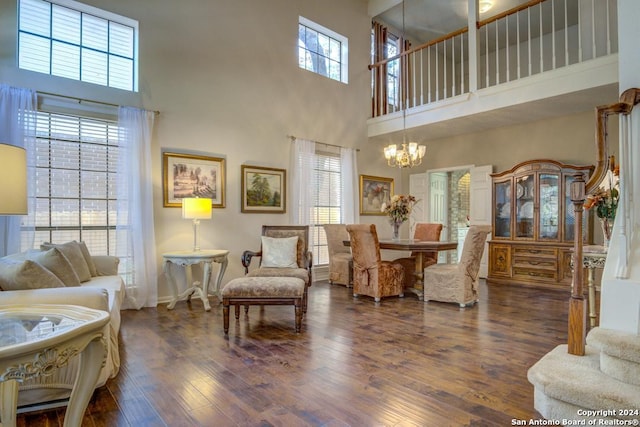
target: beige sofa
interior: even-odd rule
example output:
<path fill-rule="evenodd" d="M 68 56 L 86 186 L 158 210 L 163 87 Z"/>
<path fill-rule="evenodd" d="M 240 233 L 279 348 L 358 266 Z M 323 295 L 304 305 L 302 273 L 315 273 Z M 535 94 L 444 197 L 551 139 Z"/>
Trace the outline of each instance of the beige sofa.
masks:
<path fill-rule="evenodd" d="M 114 377 L 119 372 L 120 362 L 118 344 L 118 337 L 121 320 L 120 311 L 124 296 L 124 282 L 118 274 L 119 259 L 111 256 L 90 256 L 92 263 L 91 277 L 76 286 L 37 288 L 37 284 L 29 285 L 32 289 L 0 291 L 0 305 L 51 304 L 71 304 L 110 312 L 110 321 L 104 331 L 108 348 L 107 360 L 100 373 L 96 388 L 104 385 L 108 379 Z M 69 365 L 56 371 L 53 375 L 28 381 L 20 385 L 18 399 L 19 413 L 45 407 L 52 407 L 65 405 L 73 387 L 78 361 L 77 356 Z M 13 265 L 30 257 L 27 253 L 23 253 L 0 258 L 0 270 L 3 263 Z"/>

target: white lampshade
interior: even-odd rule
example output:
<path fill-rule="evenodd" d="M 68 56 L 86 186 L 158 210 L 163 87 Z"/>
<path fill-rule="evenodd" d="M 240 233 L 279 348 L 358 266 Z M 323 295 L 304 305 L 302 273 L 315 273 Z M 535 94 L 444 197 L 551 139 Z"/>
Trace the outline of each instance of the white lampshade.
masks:
<path fill-rule="evenodd" d="M 26 152 L 24 148 L 6 144 L 0 142 L 0 215 L 27 215 L 27 177 Z"/>
<path fill-rule="evenodd" d="M 212 200 L 208 198 L 182 198 L 182 217 L 185 219 L 210 219 L 212 215 Z"/>

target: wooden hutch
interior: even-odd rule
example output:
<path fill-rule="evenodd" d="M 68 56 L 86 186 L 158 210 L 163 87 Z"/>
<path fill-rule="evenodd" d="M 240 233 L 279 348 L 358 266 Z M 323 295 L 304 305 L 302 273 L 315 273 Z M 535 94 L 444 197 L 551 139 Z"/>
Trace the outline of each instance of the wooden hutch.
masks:
<path fill-rule="evenodd" d="M 559 289 L 571 285 L 572 274 L 571 267 L 571 255 L 574 238 L 574 209 L 570 197 L 570 185 L 576 173 L 583 173 L 586 181 L 595 168 L 592 166 L 578 166 L 563 164 L 553 160 L 543 159 L 523 162 L 504 172 L 491 174 L 493 190 L 492 226 L 492 238 L 489 243 L 489 267 L 487 283 L 529 285 Z M 586 241 L 587 220 L 584 220 L 583 237 Z"/>

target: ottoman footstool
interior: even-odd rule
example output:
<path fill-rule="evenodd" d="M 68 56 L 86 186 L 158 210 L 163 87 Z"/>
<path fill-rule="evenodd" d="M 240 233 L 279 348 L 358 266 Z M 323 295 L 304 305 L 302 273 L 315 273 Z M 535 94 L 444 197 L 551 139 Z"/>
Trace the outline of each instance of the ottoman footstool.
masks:
<path fill-rule="evenodd" d="M 235 317 L 239 320 L 240 312 L 240 306 L 259 305 L 294 305 L 295 311 L 295 331 L 300 332 L 301 328 L 303 309 L 306 305 L 307 293 L 307 287 L 302 279 L 290 277 L 245 277 L 230 280 L 224 287 L 221 293 L 223 308 L 224 333 L 228 335 L 229 323 L 229 311 L 230 305 L 235 305 Z"/>

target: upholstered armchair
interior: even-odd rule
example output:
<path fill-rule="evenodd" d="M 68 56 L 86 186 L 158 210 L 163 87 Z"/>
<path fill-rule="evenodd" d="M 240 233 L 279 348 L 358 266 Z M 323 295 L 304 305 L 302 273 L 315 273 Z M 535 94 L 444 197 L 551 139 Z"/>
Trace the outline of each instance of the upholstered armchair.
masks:
<path fill-rule="evenodd" d="M 327 240 L 329 260 L 329 280 L 331 284 L 342 284 L 350 288 L 352 281 L 352 257 L 350 247 L 345 246 L 344 241 L 349 240 L 349 235 L 345 224 L 325 224 L 323 226 Z"/>
<path fill-rule="evenodd" d="M 415 229 L 413 238 L 416 240 L 425 241 L 439 241 L 443 225 L 439 223 L 417 223 Z M 416 255 L 413 251 L 410 256 L 396 259 L 393 261 L 399 263 L 403 266 L 405 274 L 404 281 L 404 288 L 414 288 L 417 276 L 413 273 L 416 271 Z M 423 260 L 423 266 L 426 267 L 437 263 L 437 252 L 428 252 L 422 254 Z"/>
<path fill-rule="evenodd" d="M 364 295 L 373 297 L 376 302 L 380 302 L 382 297 L 397 296 L 404 297 L 403 289 L 404 270 L 400 264 L 381 260 L 379 241 L 374 224 L 351 224 L 346 226 L 350 237 L 350 242 L 353 259 L 353 296 Z"/>
<path fill-rule="evenodd" d="M 487 236 L 491 231 L 491 226 L 471 226 L 466 236 L 459 264 L 436 264 L 424 269 L 424 301 L 434 300 L 436 301 L 457 303 L 462 307 L 473 304 L 478 301 L 478 274 Z"/>
<path fill-rule="evenodd" d="M 297 225 L 262 225 L 262 233 L 261 246 L 259 251 L 251 251 L 247 250 L 243 252 L 241 262 L 245 269 L 245 275 L 251 277 L 295 277 L 303 280 L 308 288 L 312 283 L 312 252 L 308 249 L 309 235 L 309 227 Z M 294 259 L 289 262 L 283 262 L 281 257 L 268 263 L 264 262 L 263 253 L 265 242 L 271 242 L 278 241 L 282 239 L 292 238 L 297 237 Z M 260 257 L 259 267 L 249 270 L 250 265 L 254 257 Z M 304 309 L 306 313 L 306 303 Z"/>

